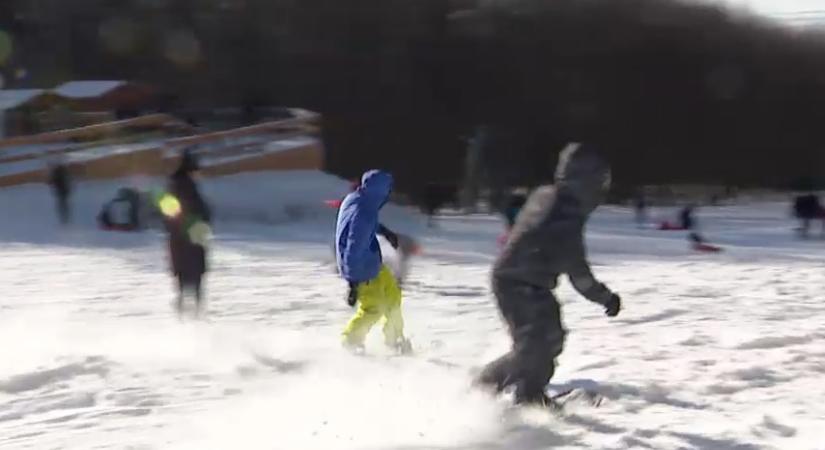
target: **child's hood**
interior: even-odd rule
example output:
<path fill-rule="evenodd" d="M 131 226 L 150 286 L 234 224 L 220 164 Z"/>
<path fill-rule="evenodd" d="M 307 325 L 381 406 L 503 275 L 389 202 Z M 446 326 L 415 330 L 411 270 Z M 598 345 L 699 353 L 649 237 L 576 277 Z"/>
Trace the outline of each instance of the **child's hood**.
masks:
<path fill-rule="evenodd" d="M 387 172 L 379 170 L 372 170 L 367 172 L 363 175 L 360 190 L 363 198 L 371 205 L 377 208 L 382 207 L 387 201 L 392 190 L 393 180 L 392 176 Z"/>

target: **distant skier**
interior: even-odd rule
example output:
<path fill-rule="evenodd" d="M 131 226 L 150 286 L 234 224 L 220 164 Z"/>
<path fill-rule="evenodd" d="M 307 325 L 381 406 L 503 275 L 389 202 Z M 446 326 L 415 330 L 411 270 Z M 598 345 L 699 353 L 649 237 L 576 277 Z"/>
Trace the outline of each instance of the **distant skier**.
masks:
<path fill-rule="evenodd" d="M 508 231 L 514 226 L 518 215 L 526 203 L 527 201 L 527 195 L 521 192 L 513 192 L 509 197 L 504 212 L 504 216 Z"/>
<path fill-rule="evenodd" d="M 428 228 L 437 228 L 436 218 L 438 211 L 444 207 L 450 200 L 455 200 L 456 192 L 453 186 L 432 182 L 428 182 L 424 188 L 422 198 L 422 208 L 427 217 L 427 224 Z"/>
<path fill-rule="evenodd" d="M 166 226 L 169 233 L 169 248 L 172 271 L 178 282 L 178 290 L 177 309 L 179 314 L 183 312 L 183 304 L 186 293 L 191 291 L 194 295 L 198 314 L 202 313 L 203 285 L 203 277 L 207 270 L 206 252 L 206 240 L 209 233 L 209 224 L 211 220 L 211 210 L 200 194 L 193 175 L 199 171 L 199 165 L 196 156 L 189 151 L 184 151 L 179 166 L 170 178 L 167 193 L 159 201 L 159 206 L 165 218 Z"/>
<path fill-rule="evenodd" d="M 498 236 L 498 243 L 500 247 L 504 246 L 509 238 L 509 235 L 516 221 L 517 217 L 527 200 L 527 196 L 521 192 L 514 191 L 509 195 L 502 213 L 505 223 L 505 230 Z"/>
<path fill-rule="evenodd" d="M 382 233 L 394 247 L 398 247 L 397 236 L 379 223 L 379 212 L 389 198 L 393 182 L 391 175 L 383 171 L 373 170 L 364 174 L 360 186 L 343 200 L 338 213 L 335 238 L 336 254 L 339 272 L 349 286 L 347 302 L 352 308 L 358 303 L 357 312 L 343 331 L 343 344 L 351 350 L 362 351 L 366 336 L 376 322 L 383 318 L 385 322 L 383 330 L 385 345 L 401 353 L 411 352 L 410 341 L 404 337 L 401 303 L 402 295 L 397 279 L 383 261 L 377 234 Z"/>
<path fill-rule="evenodd" d="M 644 192 L 640 190 L 637 194 L 634 200 L 635 220 L 638 228 L 643 228 L 647 222 L 648 218 L 647 217 L 647 200 Z"/>
<path fill-rule="evenodd" d="M 103 230 L 133 232 L 142 230 L 146 224 L 144 219 L 146 207 L 145 208 L 146 197 L 139 191 L 133 188 L 124 187 L 119 189 L 115 198 L 104 204 L 98 216 L 98 224 Z"/>
<path fill-rule="evenodd" d="M 694 204 L 688 204 L 680 210 L 679 216 L 682 229 L 687 230 L 693 230 L 696 224 L 693 215 L 695 208 Z"/>
<path fill-rule="evenodd" d="M 706 240 L 700 233 L 697 221 L 694 217 L 695 207 L 693 204 L 689 204 L 680 211 L 680 218 L 682 227 L 689 232 L 688 235 L 688 239 L 694 250 L 701 252 L 717 253 L 723 251 L 723 249 L 715 245 L 709 244 Z"/>
<path fill-rule="evenodd" d="M 70 197 L 72 189 L 71 182 L 71 177 L 68 169 L 64 163 L 61 161 L 51 167 L 49 178 L 49 183 L 52 188 L 56 201 L 57 213 L 61 224 L 66 225 L 71 221 L 71 212 Z"/>
<path fill-rule="evenodd" d="M 794 202 L 794 215 L 800 222 L 800 226 L 797 230 L 801 238 L 808 238 L 811 221 L 817 219 L 823 219 L 823 209 L 818 196 L 812 193 L 797 196 Z"/>
<path fill-rule="evenodd" d="M 588 299 L 602 306 L 609 317 L 617 316 L 621 308 L 621 298 L 594 278 L 587 261 L 583 234 L 588 217 L 603 199 L 610 184 L 609 166 L 587 145 L 569 144 L 561 154 L 556 174 L 556 185 L 540 187 L 532 193 L 517 219 L 506 247 L 494 265 L 492 286 L 500 311 L 508 326 L 513 342 L 511 351 L 485 367 L 478 380 L 483 385 L 492 387 L 499 392 L 511 387 L 515 389 L 515 401 L 521 403 L 548 405 L 552 401 L 545 395 L 545 387 L 555 372 L 555 359 L 562 351 L 566 333 L 561 321 L 560 307 L 552 291 L 557 286 L 557 277 L 566 273 L 576 290 Z"/>
<path fill-rule="evenodd" d="M 683 229 L 688 231 L 688 238 L 695 248 L 699 249 L 698 247 L 704 244 L 705 242 L 704 238 L 700 235 L 696 221 L 694 217 L 695 206 L 693 204 L 689 204 L 682 208 L 679 214 L 681 226 Z"/>

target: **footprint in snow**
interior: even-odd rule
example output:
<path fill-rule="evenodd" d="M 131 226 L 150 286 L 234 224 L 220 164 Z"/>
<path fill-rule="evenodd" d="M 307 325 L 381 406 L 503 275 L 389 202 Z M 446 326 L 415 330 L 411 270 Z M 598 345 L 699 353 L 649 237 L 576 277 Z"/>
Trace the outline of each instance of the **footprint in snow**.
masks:
<path fill-rule="evenodd" d="M 810 343 L 814 338 L 811 336 L 771 336 L 769 337 L 763 337 L 744 342 L 736 346 L 735 349 L 744 350 L 760 350 L 780 348 L 796 345 L 801 345 Z"/>

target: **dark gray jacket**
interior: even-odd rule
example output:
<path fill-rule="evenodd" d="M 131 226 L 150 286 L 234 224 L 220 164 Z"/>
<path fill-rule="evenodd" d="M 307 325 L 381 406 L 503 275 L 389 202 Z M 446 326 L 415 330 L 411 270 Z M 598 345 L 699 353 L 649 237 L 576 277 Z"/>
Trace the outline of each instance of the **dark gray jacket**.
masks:
<path fill-rule="evenodd" d="M 612 292 L 594 278 L 587 261 L 583 235 L 586 222 L 590 214 L 602 201 L 610 181 L 610 171 L 606 162 L 589 146 L 571 143 L 561 154 L 557 169 L 555 186 L 542 186 L 532 193 L 518 217 L 510 235 L 509 242 L 495 264 L 493 276 L 500 283 L 517 282 L 550 289 L 556 288 L 558 275 L 567 274 L 576 290 L 591 301 L 604 305 L 610 300 Z"/>

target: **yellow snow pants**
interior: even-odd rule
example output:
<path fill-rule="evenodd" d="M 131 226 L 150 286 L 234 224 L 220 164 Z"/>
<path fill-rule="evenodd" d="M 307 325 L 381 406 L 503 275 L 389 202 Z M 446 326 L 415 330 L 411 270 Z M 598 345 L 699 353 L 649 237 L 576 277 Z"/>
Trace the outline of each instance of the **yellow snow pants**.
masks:
<path fill-rule="evenodd" d="M 383 332 L 386 345 L 394 348 L 403 337 L 403 329 L 404 325 L 401 309 L 401 291 L 394 276 L 387 266 L 382 266 L 378 276 L 370 281 L 359 284 L 357 288 L 358 309 L 343 331 L 343 343 L 347 346 L 357 347 L 362 346 L 367 335 L 372 327 L 379 319 L 384 318 Z"/>

